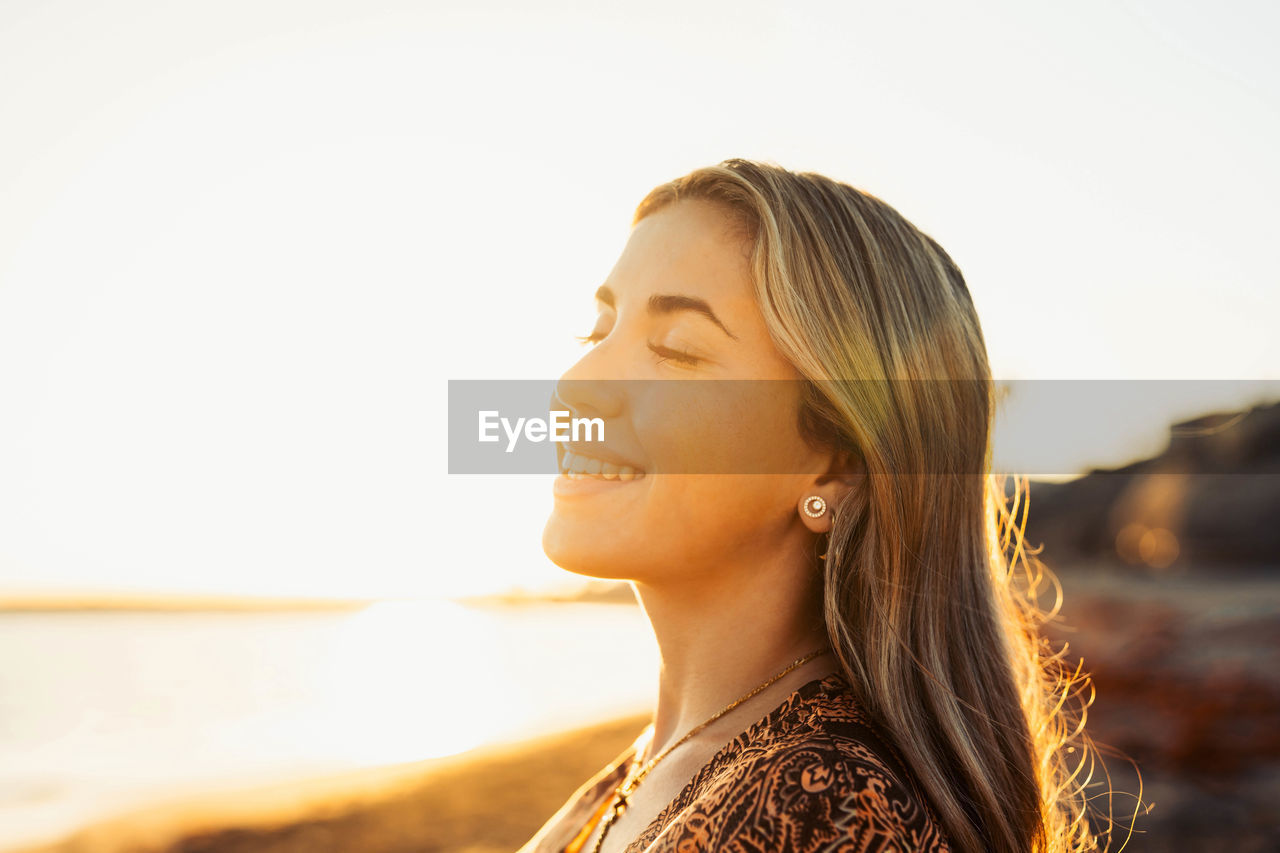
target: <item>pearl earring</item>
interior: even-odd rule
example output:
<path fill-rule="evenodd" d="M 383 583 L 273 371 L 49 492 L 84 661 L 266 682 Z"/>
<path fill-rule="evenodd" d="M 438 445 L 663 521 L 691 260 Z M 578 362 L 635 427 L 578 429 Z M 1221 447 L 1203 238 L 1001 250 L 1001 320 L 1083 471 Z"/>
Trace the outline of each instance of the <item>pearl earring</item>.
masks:
<path fill-rule="evenodd" d="M 814 495 L 806 499 L 803 505 L 803 510 L 805 514 L 812 518 L 820 518 L 826 511 L 826 503 L 822 497 Z"/>

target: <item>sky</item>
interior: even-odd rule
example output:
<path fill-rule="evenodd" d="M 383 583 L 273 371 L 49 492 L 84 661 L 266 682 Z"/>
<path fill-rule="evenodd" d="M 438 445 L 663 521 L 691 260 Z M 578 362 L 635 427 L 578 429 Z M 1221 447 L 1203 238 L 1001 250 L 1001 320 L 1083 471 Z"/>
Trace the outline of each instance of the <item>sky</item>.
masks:
<path fill-rule="evenodd" d="M 542 555 L 539 535 L 551 506 L 550 479 L 448 476 L 444 400 L 448 379 L 558 377 L 578 356 L 595 317 L 592 295 L 623 248 L 633 207 L 653 185 L 732 156 L 826 173 L 886 200 L 942 244 L 961 266 L 977 306 L 996 379 L 1228 379 L 1257 381 L 1178 401 L 1125 434 L 1093 436 L 1077 449 L 1077 471 L 1158 451 L 1170 419 L 1263 401 L 1280 376 L 1279 303 L 1271 249 L 1280 215 L 1280 65 L 1271 48 L 1280 15 L 1275 4 L 1151 2 L 1012 3 L 650 3 L 610 9 L 599 3 L 41 2 L 0 3 L 0 592 L 99 591 L 365 596 L 464 595 L 575 582 Z"/>

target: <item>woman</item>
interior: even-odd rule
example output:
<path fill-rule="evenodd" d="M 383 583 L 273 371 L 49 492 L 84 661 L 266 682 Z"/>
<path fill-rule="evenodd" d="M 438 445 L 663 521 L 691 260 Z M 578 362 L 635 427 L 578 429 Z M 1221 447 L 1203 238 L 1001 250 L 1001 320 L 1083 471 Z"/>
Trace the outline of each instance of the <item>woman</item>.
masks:
<path fill-rule="evenodd" d="M 662 667 L 653 721 L 626 751 L 578 790 L 523 849 L 524 853 L 862 850 L 1005 851 L 1096 849 L 1090 832 L 1068 742 L 1083 736 L 1063 707 L 1081 678 L 1060 669 L 1037 637 L 1036 583 L 1013 570 L 1040 568 L 1024 551 L 1002 483 L 988 476 L 993 402 L 984 338 L 962 275 L 945 252 L 884 202 L 831 179 L 734 159 L 658 187 L 640 203 L 624 253 L 596 295 L 599 315 L 590 350 L 557 385 L 560 407 L 604 422 L 606 442 L 565 447 L 542 545 L 553 562 L 574 573 L 631 580 L 658 641 Z"/>

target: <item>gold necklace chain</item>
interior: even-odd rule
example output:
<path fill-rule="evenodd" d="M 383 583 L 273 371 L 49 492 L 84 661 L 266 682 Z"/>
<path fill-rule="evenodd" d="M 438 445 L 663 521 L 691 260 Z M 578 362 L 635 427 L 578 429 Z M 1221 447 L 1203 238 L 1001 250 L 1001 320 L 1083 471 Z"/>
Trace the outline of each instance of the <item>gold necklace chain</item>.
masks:
<path fill-rule="evenodd" d="M 792 663 L 782 671 L 726 707 L 704 722 L 692 729 L 677 741 L 647 763 L 639 773 L 635 772 L 638 761 L 633 761 L 623 782 L 616 788 L 608 804 L 603 808 L 607 810 L 601 820 L 601 833 L 592 849 L 592 853 L 599 853 L 605 838 L 614 821 L 626 810 L 628 800 L 641 780 L 668 754 L 696 734 L 729 712 L 799 667 L 828 651 L 828 646 L 808 654 Z M 585 843 L 585 838 L 580 834 L 577 844 Z M 594 828 L 594 819 L 584 832 Z M 571 844 L 570 849 L 581 849 Z"/>

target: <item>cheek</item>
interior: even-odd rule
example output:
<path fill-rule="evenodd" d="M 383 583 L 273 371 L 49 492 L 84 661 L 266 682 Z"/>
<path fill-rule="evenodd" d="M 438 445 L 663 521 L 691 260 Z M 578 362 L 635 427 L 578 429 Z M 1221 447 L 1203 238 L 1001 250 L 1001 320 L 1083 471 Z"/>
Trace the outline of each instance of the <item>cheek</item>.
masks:
<path fill-rule="evenodd" d="M 813 456 L 799 435 L 796 414 L 798 403 L 788 383 L 767 383 L 740 381 L 691 381 L 664 383 L 670 387 L 657 390 L 633 410 L 633 427 L 654 472 L 678 474 L 812 474 Z"/>
<path fill-rule="evenodd" d="M 728 556 L 743 553 L 758 553 L 782 536 L 795 513 L 791 494 L 796 487 L 796 478 L 771 475 L 697 474 L 659 476 L 655 481 L 650 503 L 641 523 L 647 528 L 654 546 L 664 552 L 664 559 L 676 564 L 717 566 Z"/>
<path fill-rule="evenodd" d="M 795 498 L 801 482 L 795 477 L 771 475 L 660 474 L 648 479 L 647 491 L 619 513 L 600 503 L 555 510 L 544 531 L 543 549 L 561 567 L 586 576 L 658 583 L 713 575 L 729 567 L 765 558 L 783 541 L 796 520 Z"/>

